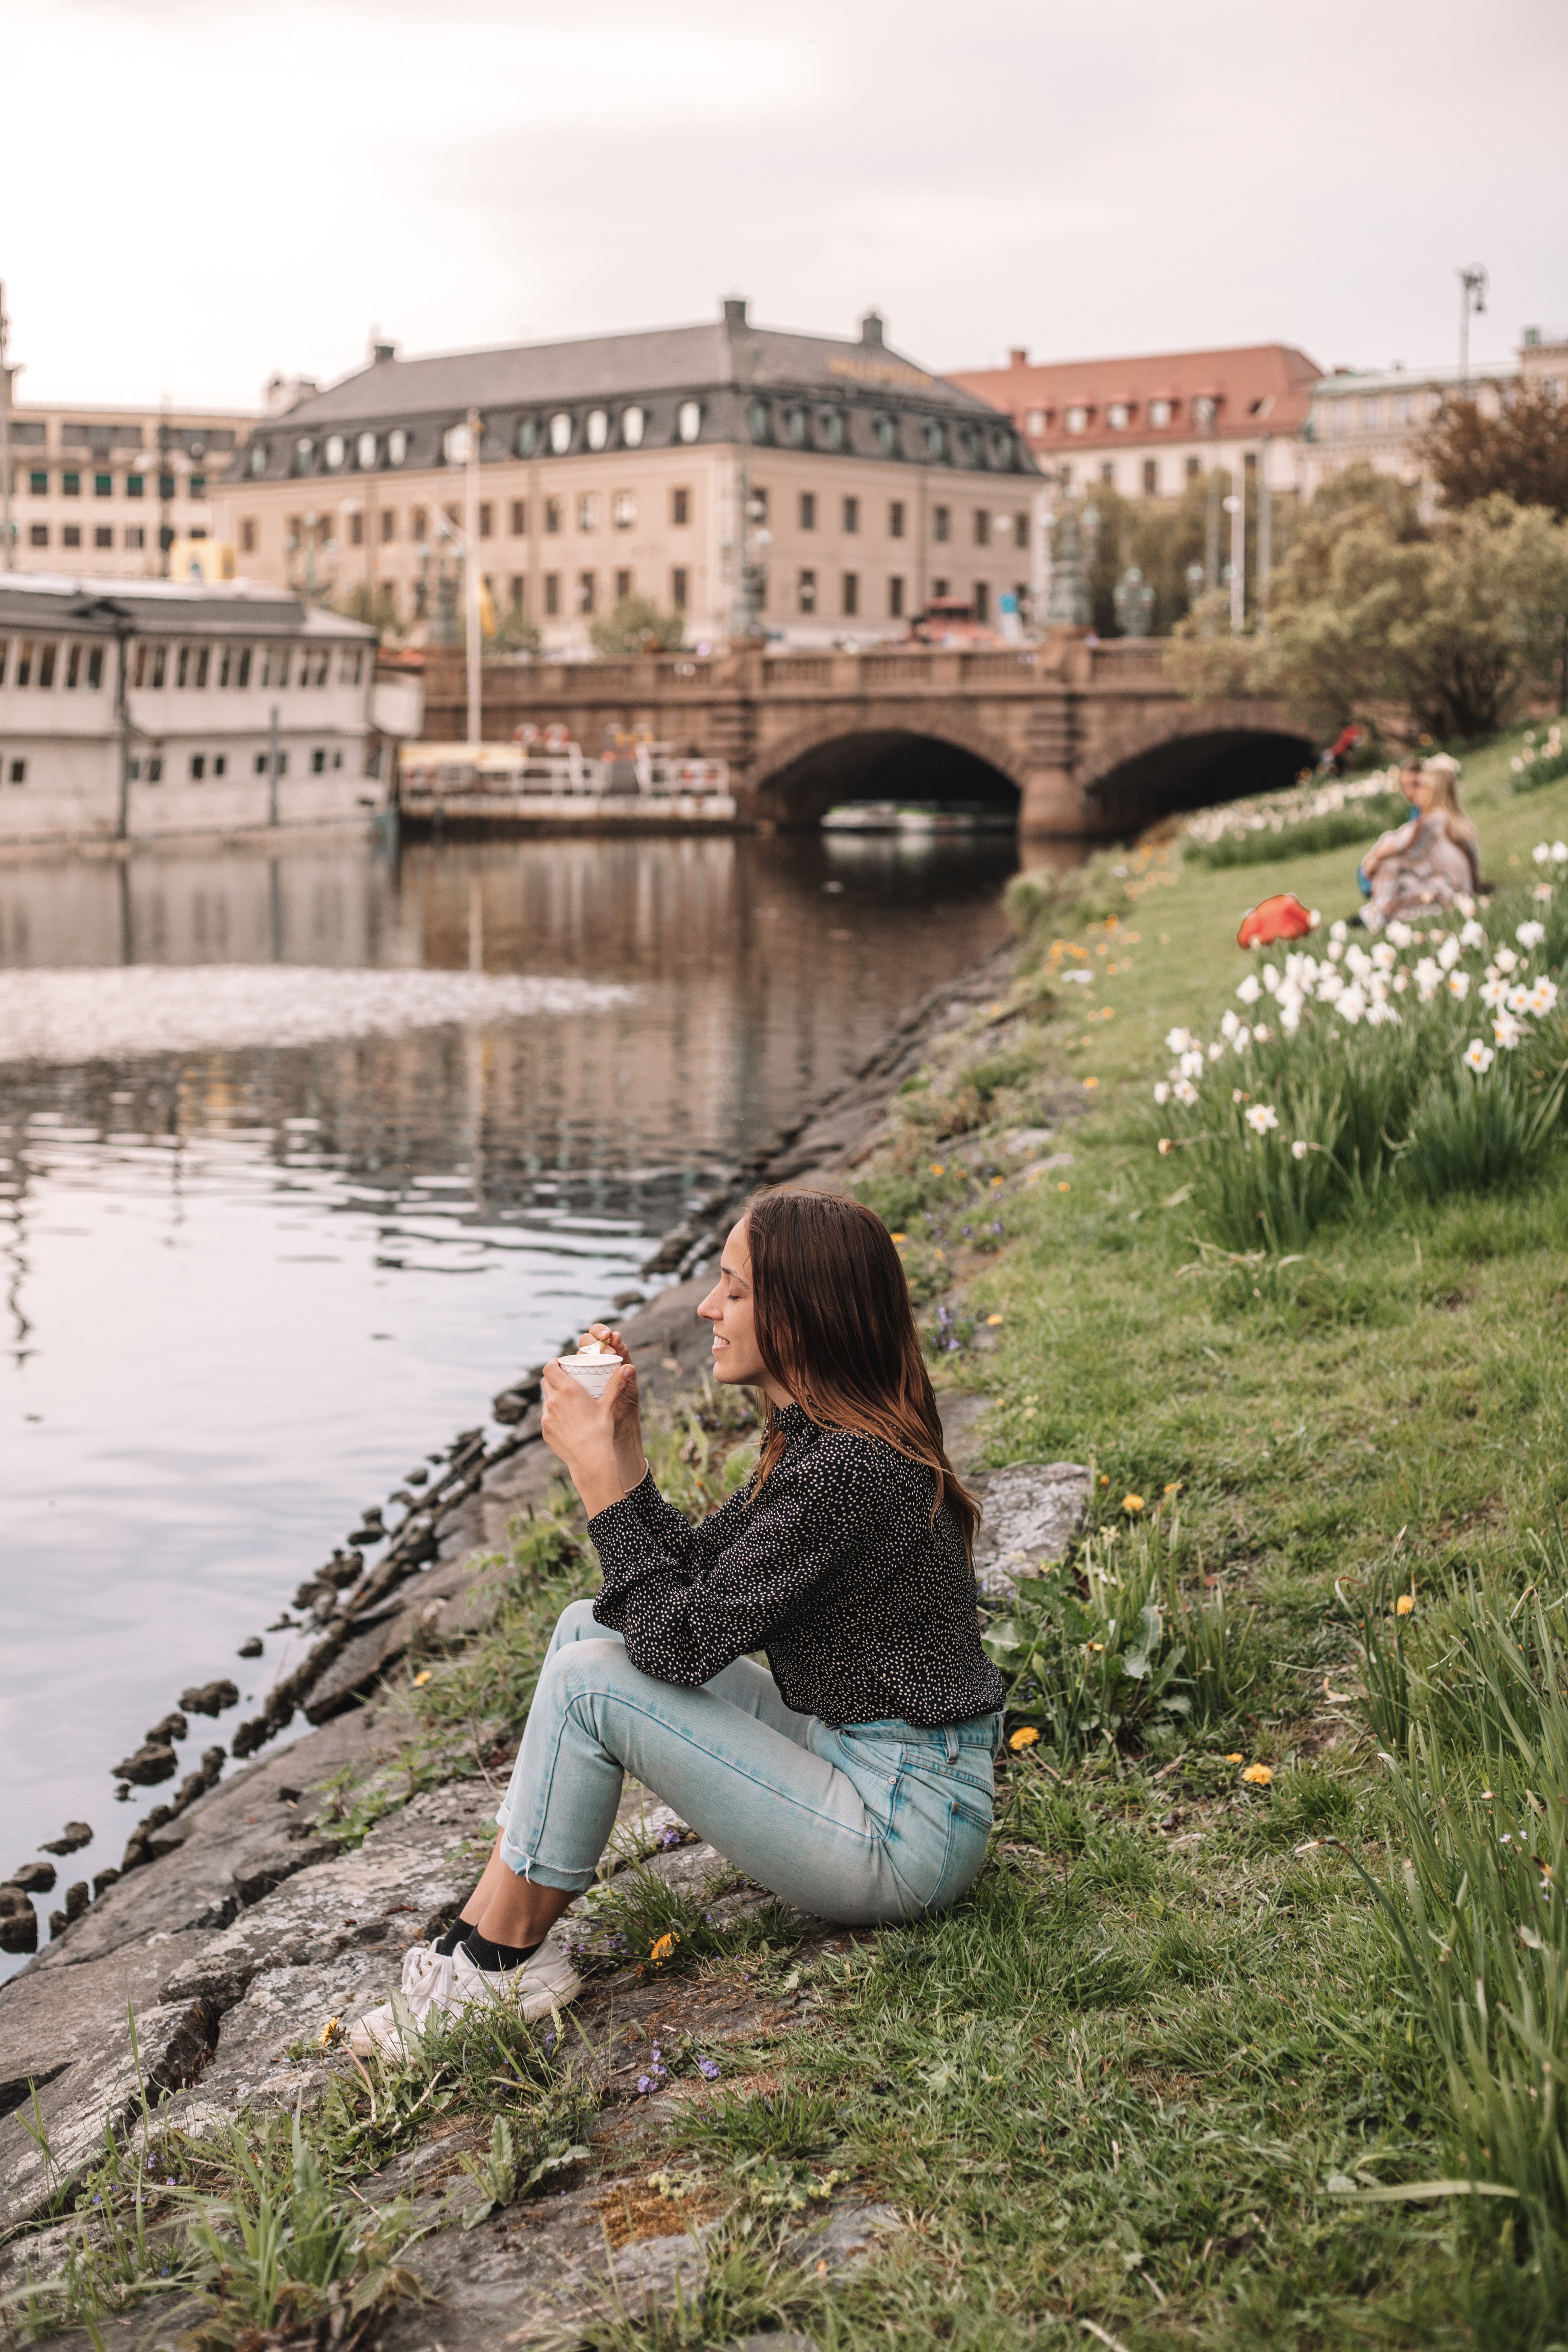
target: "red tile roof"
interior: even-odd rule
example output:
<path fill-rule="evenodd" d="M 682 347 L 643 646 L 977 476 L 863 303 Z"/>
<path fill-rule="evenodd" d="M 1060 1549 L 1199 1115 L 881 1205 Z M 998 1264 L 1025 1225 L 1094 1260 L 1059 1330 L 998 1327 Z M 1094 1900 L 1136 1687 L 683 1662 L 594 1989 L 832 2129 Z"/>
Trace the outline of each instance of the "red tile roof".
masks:
<path fill-rule="evenodd" d="M 1311 388 L 1324 372 L 1294 347 L 1270 344 L 1215 351 L 1031 364 L 1024 352 L 1015 349 L 1005 368 L 948 371 L 948 378 L 1009 415 L 1036 453 L 1103 448 L 1159 438 L 1189 440 L 1196 431 L 1192 404 L 1201 397 L 1217 400 L 1216 432 L 1299 434 L 1308 415 Z M 1172 421 L 1163 427 L 1150 423 L 1149 404 L 1158 398 L 1172 403 Z M 1126 403 L 1131 412 L 1128 426 L 1112 430 L 1106 418 L 1111 402 Z M 1065 425 L 1066 411 L 1077 405 L 1089 409 L 1087 429 L 1070 434 Z M 1030 431 L 1027 420 L 1032 412 L 1044 413 L 1044 430 Z"/>

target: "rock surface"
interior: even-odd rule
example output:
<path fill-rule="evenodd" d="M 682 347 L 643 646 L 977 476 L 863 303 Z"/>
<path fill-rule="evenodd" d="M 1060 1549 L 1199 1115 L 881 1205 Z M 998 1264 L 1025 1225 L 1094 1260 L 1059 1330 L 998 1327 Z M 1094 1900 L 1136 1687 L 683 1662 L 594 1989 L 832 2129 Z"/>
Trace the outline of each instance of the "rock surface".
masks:
<path fill-rule="evenodd" d="M 972 1481 L 982 1500 L 984 1517 L 973 1556 L 977 1582 L 987 1600 L 1006 1600 L 1016 1595 L 1019 1578 L 1062 1558 L 1084 1524 L 1089 1497 L 1090 1474 L 1086 1465 L 1060 1463 L 1010 1465 Z"/>

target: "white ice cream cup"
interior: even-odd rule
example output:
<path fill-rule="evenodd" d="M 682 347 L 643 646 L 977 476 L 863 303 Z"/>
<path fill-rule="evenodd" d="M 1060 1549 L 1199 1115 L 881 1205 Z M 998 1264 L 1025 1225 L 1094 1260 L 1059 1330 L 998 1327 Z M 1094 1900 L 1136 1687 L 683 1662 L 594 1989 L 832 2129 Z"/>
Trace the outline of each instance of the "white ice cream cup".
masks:
<path fill-rule="evenodd" d="M 618 1370 L 623 1360 L 616 1356 L 587 1357 L 579 1354 L 559 1358 L 560 1366 L 596 1401 L 602 1396 L 612 1374 Z"/>

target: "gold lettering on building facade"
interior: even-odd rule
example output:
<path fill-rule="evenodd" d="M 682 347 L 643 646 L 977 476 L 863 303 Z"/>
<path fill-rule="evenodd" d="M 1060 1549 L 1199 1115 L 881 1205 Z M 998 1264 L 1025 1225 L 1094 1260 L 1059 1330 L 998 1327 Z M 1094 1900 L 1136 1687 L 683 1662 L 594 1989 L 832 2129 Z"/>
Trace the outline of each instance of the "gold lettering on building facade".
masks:
<path fill-rule="evenodd" d="M 907 365 L 889 362 L 876 362 L 854 358 L 834 357 L 826 362 L 830 374 L 850 377 L 870 383 L 902 385 L 916 388 L 929 386 L 932 381 L 929 374 Z"/>

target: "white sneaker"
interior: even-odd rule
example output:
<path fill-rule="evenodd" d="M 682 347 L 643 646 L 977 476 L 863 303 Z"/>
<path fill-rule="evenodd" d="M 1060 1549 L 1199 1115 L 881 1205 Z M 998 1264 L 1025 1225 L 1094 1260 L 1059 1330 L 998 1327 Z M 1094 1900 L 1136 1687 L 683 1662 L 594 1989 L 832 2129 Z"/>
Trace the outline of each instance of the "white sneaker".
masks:
<path fill-rule="evenodd" d="M 403 2002 L 384 2004 L 357 2020 L 349 2034 L 350 2047 L 363 2057 L 377 2050 L 392 2059 L 405 2055 L 395 2011 L 405 2005 L 415 2024 L 422 2027 L 435 2011 L 448 2016 L 474 2004 L 495 2003 L 514 2011 L 525 2021 L 531 2021 L 575 1999 L 584 1982 L 561 1948 L 547 1941 L 530 1959 L 514 1970 L 490 1972 L 480 1969 L 462 1946 L 451 1956 L 438 1955 L 427 1947 L 414 1947 L 405 1958 Z"/>

